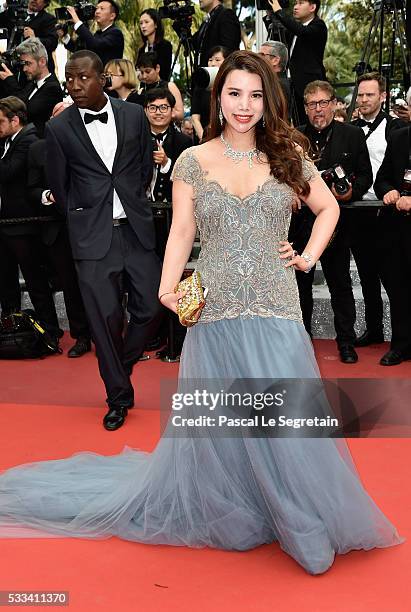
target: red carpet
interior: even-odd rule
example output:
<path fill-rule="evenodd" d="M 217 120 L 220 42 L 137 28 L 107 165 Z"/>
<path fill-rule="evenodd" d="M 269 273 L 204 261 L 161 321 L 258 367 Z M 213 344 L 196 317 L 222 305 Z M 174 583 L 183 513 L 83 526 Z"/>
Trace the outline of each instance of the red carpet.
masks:
<path fill-rule="evenodd" d="M 410 572 L 411 556 L 409 541 L 392 549 L 355 552 L 340 556 L 327 574 L 317 577 L 309 576 L 275 544 L 244 553 L 140 545 L 113 539 L 105 541 L 70 540 L 1 540 L 0 591 L 22 590 L 70 591 L 69 610 L 77 612 L 192 611 L 269 611 L 290 612 L 296 610 L 314 612 L 409 611 L 411 598 Z M 178 366 L 151 359 L 136 366 L 133 376 L 136 392 L 136 409 L 130 412 L 126 425 L 116 432 L 106 432 L 100 424 L 105 411 L 103 386 L 99 378 L 94 356 L 90 354 L 78 360 L 68 360 L 65 355 L 52 357 L 40 361 L 0 362 L 0 420 L 1 442 L 0 469 L 24 462 L 62 457 L 84 450 L 107 454 L 118 453 L 126 445 L 148 451 L 154 447 L 159 435 L 159 379 L 176 377 Z M 349 441 L 356 463 L 369 492 L 406 538 L 410 539 L 411 507 L 410 474 L 411 443 L 409 439 L 368 439 Z M 315 346 L 322 374 L 329 377 L 411 378 L 411 361 L 389 369 L 378 366 L 378 360 L 385 351 L 386 345 L 359 350 L 360 362 L 349 366 L 338 362 L 335 343 L 331 341 L 316 341 Z M 71 343 L 67 336 L 62 343 L 65 350 Z"/>

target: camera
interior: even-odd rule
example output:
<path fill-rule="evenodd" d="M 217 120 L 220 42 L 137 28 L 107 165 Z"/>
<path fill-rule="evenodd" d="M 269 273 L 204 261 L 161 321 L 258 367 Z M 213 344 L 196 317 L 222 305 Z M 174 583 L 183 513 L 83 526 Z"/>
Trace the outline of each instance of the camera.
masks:
<path fill-rule="evenodd" d="M 332 166 L 328 169 L 324 170 L 321 174 L 323 179 L 330 188 L 334 185 L 335 192 L 339 195 L 343 196 L 349 191 L 351 186 L 351 182 L 350 177 L 346 173 L 342 165 L 337 163 Z"/>
<path fill-rule="evenodd" d="M 79 0 L 73 7 L 76 11 L 79 18 L 82 22 L 93 20 L 96 8 L 93 4 L 91 4 L 86 0 Z M 73 20 L 66 7 L 60 7 L 55 9 L 55 15 L 57 20 L 65 22 Z"/>
<path fill-rule="evenodd" d="M 159 7 L 158 11 L 161 19 L 168 18 L 175 20 L 185 20 L 189 17 L 191 22 L 191 16 L 195 13 L 195 9 L 190 0 L 164 0 L 164 6 Z"/>
<path fill-rule="evenodd" d="M 21 60 L 19 55 L 16 53 L 15 48 L 1 53 L 0 58 L 0 63 L 4 64 L 14 73 L 16 73 L 23 69 L 24 64 Z"/>
<path fill-rule="evenodd" d="M 257 10 L 273 11 L 272 10 L 272 8 L 268 1 L 269 0 L 257 0 L 256 5 Z M 289 8 L 289 0 L 279 0 L 279 3 L 282 9 L 286 9 Z"/>

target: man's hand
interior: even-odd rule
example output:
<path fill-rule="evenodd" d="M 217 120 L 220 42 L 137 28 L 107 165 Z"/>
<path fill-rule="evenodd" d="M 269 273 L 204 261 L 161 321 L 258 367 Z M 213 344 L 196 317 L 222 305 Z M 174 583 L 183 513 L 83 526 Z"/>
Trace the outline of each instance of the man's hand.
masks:
<path fill-rule="evenodd" d="M 411 120 L 411 112 L 409 106 L 394 105 L 392 109 L 396 116 L 402 120 L 406 122 L 410 122 Z"/>
<path fill-rule="evenodd" d="M 70 6 L 67 6 L 66 9 L 70 15 L 73 22 L 75 24 L 81 21 L 77 14 L 77 13 L 74 7 Z"/>
<path fill-rule="evenodd" d="M 335 190 L 334 185 L 333 183 L 331 190 L 334 196 L 337 200 L 338 201 L 344 202 L 349 201 L 352 197 L 352 186 L 350 183 L 350 187 L 348 191 L 344 195 L 338 194 Z"/>
<path fill-rule="evenodd" d="M 159 147 L 158 151 L 154 151 L 153 154 L 154 163 L 157 164 L 161 165 L 163 167 L 167 164 L 168 160 L 168 158 L 164 150 L 160 144 Z"/>
<path fill-rule="evenodd" d="M 391 190 L 384 195 L 383 199 L 383 203 L 386 205 L 396 205 L 401 196 L 400 197 L 400 193 L 396 190 Z"/>
<path fill-rule="evenodd" d="M 268 2 L 272 8 L 272 9 L 274 13 L 282 9 L 281 8 L 281 7 L 278 1 L 279 0 L 268 0 Z"/>
<path fill-rule="evenodd" d="M 3 63 L 0 63 L 0 79 L 3 80 L 11 76 L 13 76 L 13 72 Z"/>
<path fill-rule="evenodd" d="M 411 209 L 411 196 L 401 196 L 396 203 L 396 206 L 397 210 L 402 211 L 410 211 Z"/>
<path fill-rule="evenodd" d="M 33 29 L 27 26 L 23 28 L 23 34 L 24 38 L 32 38 L 36 37 L 36 35 Z"/>

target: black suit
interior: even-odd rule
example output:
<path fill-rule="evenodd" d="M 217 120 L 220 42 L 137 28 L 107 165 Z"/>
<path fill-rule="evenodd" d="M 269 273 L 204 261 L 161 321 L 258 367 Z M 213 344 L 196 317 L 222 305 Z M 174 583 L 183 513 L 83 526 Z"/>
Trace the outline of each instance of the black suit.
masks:
<path fill-rule="evenodd" d="M 303 97 L 305 86 L 312 81 L 317 80 L 326 80 L 326 74 L 323 62 L 324 52 L 327 40 L 327 27 L 322 19 L 315 17 L 309 24 L 305 26 L 288 14 L 285 9 L 276 12 L 275 17 L 287 28 L 287 36 L 288 48 L 290 52 L 294 36 L 297 36 L 296 41 L 289 60 L 289 68 L 299 116 L 301 123 L 305 120 L 304 102 Z"/>
<path fill-rule="evenodd" d="M 321 257 L 321 264 L 331 296 L 331 304 L 333 309 L 337 343 L 339 347 L 353 345 L 355 340 L 354 326 L 356 315 L 350 273 L 350 224 L 355 221 L 355 212 L 344 209 L 341 213 L 334 238 Z M 372 170 L 364 134 L 360 128 L 344 123 L 333 121 L 327 129 L 328 139 L 317 166 L 320 171 L 330 168 L 333 164 L 341 162 L 343 153 L 350 153 L 350 163 L 344 162 L 346 173 L 354 173 L 352 201 L 359 200 L 372 184 Z M 315 216 L 305 207 L 294 217 L 289 238 L 294 241 L 295 248 L 301 252 L 308 240 Z M 308 274 L 297 272 L 296 274 L 304 322 L 308 332 L 311 333 L 311 322 L 313 305 L 312 294 L 313 270 Z M 316 131 L 310 126 L 304 126 L 298 129 L 307 136 L 313 144 Z"/>
<path fill-rule="evenodd" d="M 205 20 L 193 37 L 193 43 L 196 54 L 196 60 L 195 64 L 198 66 L 208 66 L 209 53 L 212 48 L 216 46 L 222 46 L 228 49 L 229 52 L 239 49 L 241 38 L 241 27 L 238 19 L 233 10 L 224 8 L 221 4 L 209 13 L 210 19 L 207 23 Z"/>
<path fill-rule="evenodd" d="M 24 25 L 25 26 L 32 28 L 37 38 L 39 38 L 42 43 L 45 47 L 48 53 L 48 64 L 50 72 L 54 72 L 54 64 L 52 56 L 53 51 L 57 48 L 58 40 L 58 36 L 55 27 L 57 22 L 55 17 L 44 10 L 43 10 L 35 15 L 30 15 Z M 9 38 L 11 34 L 13 22 L 10 19 L 9 13 L 7 11 L 0 15 L 0 27 L 7 27 L 9 31 Z M 13 46 L 18 45 L 23 39 L 22 35 L 19 31 L 15 37 Z"/>
<path fill-rule="evenodd" d="M 155 253 L 155 237 L 151 210 L 145 194 L 152 172 L 152 152 L 151 139 L 144 112 L 139 106 L 110 98 L 117 134 L 117 148 L 111 172 L 107 167 L 92 144 L 78 109 L 73 105 L 46 125 L 48 183 L 61 211 L 67 215 L 68 229 L 83 299 L 92 330 L 101 374 L 106 387 L 109 405 L 114 408 L 131 406 L 133 402 L 133 389 L 124 364 L 135 363 L 142 354 L 146 340 L 154 334 L 160 308 L 157 296 L 160 273 L 159 261 Z M 130 224 L 113 226 L 113 198 L 115 188 Z M 124 290 L 128 290 L 128 309 L 131 315 L 125 341 L 122 337 L 123 321 L 122 297 Z"/>
<path fill-rule="evenodd" d="M 71 40 L 65 45 L 68 50 L 72 51 L 76 51 L 83 48 L 94 52 L 101 58 L 104 67 L 107 62 L 113 59 L 122 59 L 124 50 L 124 39 L 123 34 L 120 29 L 113 24 L 103 31 L 98 29 L 95 34 L 91 33 L 87 26 L 83 22 L 76 31 L 79 38 L 75 43 Z"/>
<path fill-rule="evenodd" d="M 10 225 L 0 225 L 0 239 L 2 243 L 2 250 L 10 252 L 13 260 L 17 261 L 22 271 L 30 297 L 37 315 L 50 333 L 57 337 L 59 332 L 57 317 L 51 292 L 46 278 L 41 266 L 38 232 L 37 227 L 30 223 L 22 223 Z M 31 144 L 37 140 L 35 126 L 29 124 L 16 135 L 5 154 L 0 161 L 0 189 L 1 201 L 0 218 L 5 219 L 20 218 L 36 216 L 37 212 L 36 208 L 28 198 L 27 189 L 27 176 L 28 150 Z M 3 286 L 4 278 L 8 278 L 8 273 L 4 269 L 0 271 L 0 286 Z M 0 267 L 7 266 L 8 258 L 1 257 Z M 7 302 L 7 286 L 1 290 Z"/>
<path fill-rule="evenodd" d="M 4 96 L 16 96 L 26 103 L 28 115 L 28 120 L 34 124 L 37 130 L 37 134 L 41 139 L 44 135 L 45 124 L 51 116 L 54 106 L 59 102 L 63 100 L 63 91 L 57 78 L 54 74 L 50 74 L 44 83 L 34 94 L 30 99 L 30 95 L 35 87 L 34 82 L 29 82 L 23 87 L 20 86 L 14 76 L 9 77 L 3 81 Z"/>
<path fill-rule="evenodd" d="M 359 210 L 355 212 L 355 223 L 352 228 L 351 243 L 351 250 L 356 263 L 361 285 L 364 301 L 366 330 L 376 336 L 383 335 L 383 301 L 381 295 L 381 286 L 380 271 L 375 261 L 375 245 L 378 240 L 380 223 L 378 207 L 365 210 Z M 387 140 L 391 130 L 400 129 L 406 125 L 403 121 L 394 118 L 381 111 L 376 118 L 376 122 L 386 118 L 384 133 Z M 373 147 L 373 140 L 367 136 L 372 133 L 366 128 L 367 145 L 372 160 Z M 361 124 L 361 120 L 357 119 L 352 123 L 356 125 Z M 381 144 L 377 144 L 377 150 L 380 151 Z M 374 169 L 374 180 L 376 174 Z"/>
<path fill-rule="evenodd" d="M 171 43 L 167 40 L 164 39 L 156 43 L 154 43 L 152 51 L 156 53 L 157 58 L 160 69 L 160 79 L 167 81 L 169 81 L 171 76 L 172 54 L 172 47 Z M 138 64 L 138 61 L 142 54 L 146 52 L 146 45 L 139 47 L 136 64 Z"/>
<path fill-rule="evenodd" d="M 72 256 L 65 220 L 57 211 L 54 204 L 47 206 L 41 203 L 43 192 L 48 189 L 45 164 L 46 160 L 46 143 L 43 139 L 30 145 L 28 161 L 28 182 L 29 196 L 41 215 L 53 216 L 56 220 L 42 223 L 40 229 L 40 237 L 46 248 L 47 254 L 57 274 L 62 286 L 70 333 L 73 338 L 89 339 L 91 335 L 78 284 L 78 280 Z"/>
<path fill-rule="evenodd" d="M 411 215 L 407 215 L 396 210 L 394 205 L 387 205 L 382 208 L 379 216 L 380 228 L 380 236 L 376 243 L 376 261 L 380 266 L 382 282 L 387 292 L 390 303 L 392 334 L 391 349 L 406 353 L 411 353 L 411 282 L 410 278 L 411 260 Z M 409 157 L 410 148 L 409 127 L 398 130 L 392 131 L 388 141 L 384 159 L 377 174 L 374 186 L 376 196 L 382 199 L 386 193 L 392 190 L 402 191 L 403 182 L 405 169 L 410 168 Z"/>
<path fill-rule="evenodd" d="M 189 137 L 175 129 L 171 123 L 168 129 L 166 137 L 162 142 L 162 146 L 168 158 L 171 159 L 171 165 L 167 173 L 157 172 L 156 180 L 154 188 L 154 200 L 164 202 L 166 201 L 171 202 L 172 198 L 172 186 L 171 175 L 175 162 L 183 151 L 192 145 L 192 141 Z"/>

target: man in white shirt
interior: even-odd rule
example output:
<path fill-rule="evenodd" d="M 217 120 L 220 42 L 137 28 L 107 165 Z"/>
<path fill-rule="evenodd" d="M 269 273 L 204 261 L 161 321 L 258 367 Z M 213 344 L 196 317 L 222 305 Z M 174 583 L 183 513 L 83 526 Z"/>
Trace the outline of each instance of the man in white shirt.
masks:
<path fill-rule="evenodd" d="M 74 104 L 48 123 L 46 130 L 48 183 L 59 210 L 67 216 L 68 230 L 83 300 L 90 323 L 101 375 L 105 384 L 109 409 L 103 422 L 106 429 L 115 430 L 123 424 L 128 410 L 134 403 L 134 393 L 130 378 L 132 367 L 142 355 L 146 341 L 155 333 L 159 320 L 160 306 L 157 297 L 161 265 L 155 251 L 155 238 L 152 214 L 145 192 L 150 182 L 152 171 L 152 153 L 151 138 L 144 112 L 141 106 L 106 97 L 103 90 L 105 82 L 101 60 L 93 52 L 84 50 L 75 53 L 66 65 L 66 85 Z M 130 320 L 123 340 L 124 315 L 122 305 L 125 290 L 128 294 L 127 308 L 130 314 Z"/>
<path fill-rule="evenodd" d="M 356 341 L 355 345 L 361 347 L 384 342 L 383 323 L 383 304 L 381 293 L 380 271 L 376 261 L 374 248 L 381 231 L 377 208 L 371 208 L 367 210 L 357 210 L 353 216 L 353 223 L 351 233 L 351 250 L 355 259 L 360 279 L 364 300 L 366 330 Z M 352 123 L 363 129 L 365 135 L 373 173 L 373 182 L 384 158 L 388 137 L 391 131 L 406 125 L 400 120 L 392 117 L 381 109 L 386 99 L 386 80 L 379 72 L 372 72 L 361 75 L 358 80 L 358 92 L 357 97 L 359 112 L 359 118 Z M 363 196 L 363 200 L 377 200 L 373 184 Z"/>

